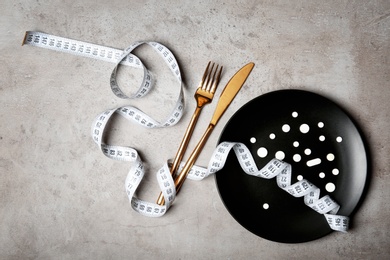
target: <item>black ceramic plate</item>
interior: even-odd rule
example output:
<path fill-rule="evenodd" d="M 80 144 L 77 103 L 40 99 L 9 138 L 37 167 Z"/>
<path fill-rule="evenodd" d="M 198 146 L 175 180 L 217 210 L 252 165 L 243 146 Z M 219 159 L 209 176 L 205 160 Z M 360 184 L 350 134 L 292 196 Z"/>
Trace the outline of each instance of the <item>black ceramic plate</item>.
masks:
<path fill-rule="evenodd" d="M 259 169 L 272 159 L 276 157 L 292 164 L 292 184 L 301 178 L 307 179 L 321 189 L 321 196 L 328 194 L 342 206 L 337 214 L 348 216 L 352 213 L 361 198 L 367 177 L 368 163 L 365 146 L 360 132 L 349 116 L 336 104 L 324 97 L 310 92 L 298 90 L 281 90 L 262 95 L 249 102 L 236 112 L 227 124 L 222 133 L 219 142 L 225 141 L 242 142 L 248 147 L 254 157 Z M 310 241 L 324 236 L 332 232 L 323 215 L 319 214 L 304 204 L 303 198 L 295 198 L 277 186 L 275 178 L 270 180 L 249 176 L 243 172 L 233 152 L 231 152 L 223 169 L 215 174 L 216 183 L 221 197 L 230 214 L 244 227 L 258 236 L 273 241 L 287 243 L 297 243 Z"/>

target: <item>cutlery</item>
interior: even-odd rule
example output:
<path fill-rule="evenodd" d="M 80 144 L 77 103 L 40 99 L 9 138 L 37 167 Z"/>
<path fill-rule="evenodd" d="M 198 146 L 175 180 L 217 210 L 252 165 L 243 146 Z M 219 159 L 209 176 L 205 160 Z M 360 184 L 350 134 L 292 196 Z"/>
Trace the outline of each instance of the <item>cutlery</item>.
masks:
<path fill-rule="evenodd" d="M 229 81 L 225 87 L 221 94 L 216 108 L 213 116 L 206 130 L 184 166 L 180 174 L 176 177 L 174 182 L 176 189 L 176 193 L 178 193 L 182 186 L 191 168 L 194 164 L 205 144 L 216 125 L 234 98 L 245 82 L 254 67 L 254 63 L 250 62 L 239 70 Z"/>

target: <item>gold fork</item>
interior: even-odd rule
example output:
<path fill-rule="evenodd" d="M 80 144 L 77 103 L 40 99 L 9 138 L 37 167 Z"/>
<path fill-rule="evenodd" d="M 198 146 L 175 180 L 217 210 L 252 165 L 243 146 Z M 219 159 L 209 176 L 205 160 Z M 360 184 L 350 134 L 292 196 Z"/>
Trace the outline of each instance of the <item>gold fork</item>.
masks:
<path fill-rule="evenodd" d="M 210 61 L 207 66 L 199 86 L 194 96 L 196 100 L 197 104 L 195 110 L 188 126 L 185 133 L 182 141 L 179 147 L 170 169 L 172 176 L 174 177 L 176 172 L 183 157 L 189 142 L 198 119 L 201 111 L 203 107 L 207 104 L 211 103 L 218 84 L 221 76 L 222 69 L 222 65 L 218 71 L 219 65 L 217 64 L 214 71 L 214 66 L 215 64 Z M 161 192 L 159 196 L 156 204 L 162 205 L 165 203 L 164 198 Z"/>

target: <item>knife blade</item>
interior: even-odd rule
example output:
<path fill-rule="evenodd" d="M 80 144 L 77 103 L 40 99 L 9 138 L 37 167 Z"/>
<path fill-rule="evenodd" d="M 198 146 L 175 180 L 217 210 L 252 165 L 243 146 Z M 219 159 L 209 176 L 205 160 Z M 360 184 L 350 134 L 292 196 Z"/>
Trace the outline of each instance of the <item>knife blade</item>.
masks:
<path fill-rule="evenodd" d="M 229 81 L 225 87 L 221 94 L 214 113 L 212 118 L 210 124 L 216 125 L 230 104 L 245 82 L 254 67 L 254 63 L 251 62 L 242 67 L 239 71 L 238 70 Z"/>

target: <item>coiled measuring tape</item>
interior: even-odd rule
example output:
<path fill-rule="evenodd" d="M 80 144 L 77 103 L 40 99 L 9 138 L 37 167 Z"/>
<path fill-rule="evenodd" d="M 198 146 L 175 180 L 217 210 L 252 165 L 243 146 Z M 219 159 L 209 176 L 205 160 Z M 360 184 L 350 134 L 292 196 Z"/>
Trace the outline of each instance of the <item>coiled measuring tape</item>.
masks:
<path fill-rule="evenodd" d="M 128 147 L 108 145 L 102 141 L 106 126 L 112 115 L 116 113 L 131 121 L 148 128 L 168 127 L 176 124 L 181 118 L 184 108 L 184 101 L 182 81 L 179 66 L 172 52 L 162 44 L 155 42 L 135 42 L 124 50 L 116 49 L 69 39 L 38 32 L 28 31 L 25 36 L 23 44 L 35 46 L 111 62 L 116 64 L 111 74 L 110 83 L 113 93 L 120 98 L 140 98 L 146 95 L 154 85 L 151 74 L 146 68 L 138 57 L 131 53 L 136 48 L 142 44 L 147 44 L 160 54 L 180 84 L 180 91 L 178 99 L 172 111 L 165 121 L 160 123 L 135 107 L 127 106 L 107 110 L 98 115 L 92 125 L 92 138 L 104 154 L 108 157 L 115 160 L 131 162 L 132 164 L 125 181 L 125 189 L 133 209 L 140 214 L 150 217 L 159 217 L 164 215 L 172 204 L 176 196 L 175 186 L 167 162 L 158 170 L 156 176 L 165 200 L 165 206 L 139 199 L 136 195 L 136 191 L 145 174 L 143 162 L 135 149 Z M 279 187 L 295 197 L 303 197 L 304 203 L 317 212 L 324 215 L 329 225 L 333 230 L 347 232 L 349 224 L 349 217 L 336 215 L 340 207 L 332 198 L 327 195 L 320 198 L 320 189 L 305 179 L 291 184 L 291 164 L 275 159 L 271 160 L 266 166 L 259 170 L 248 148 L 243 143 L 223 142 L 216 147 L 210 160 L 207 168 L 195 166 L 190 170 L 188 178 L 194 180 L 201 180 L 223 168 L 230 151 L 233 150 L 244 172 L 252 176 L 269 179 L 275 178 Z M 144 75 L 141 85 L 134 95 L 128 96 L 122 91 L 116 80 L 118 65 L 125 65 L 143 69 Z"/>

